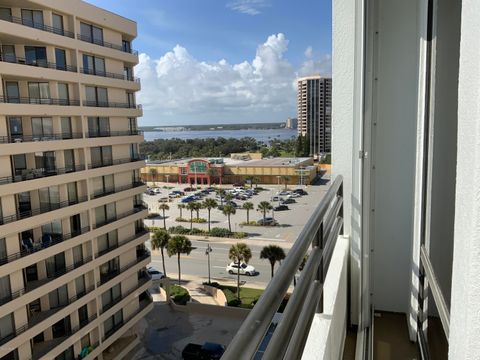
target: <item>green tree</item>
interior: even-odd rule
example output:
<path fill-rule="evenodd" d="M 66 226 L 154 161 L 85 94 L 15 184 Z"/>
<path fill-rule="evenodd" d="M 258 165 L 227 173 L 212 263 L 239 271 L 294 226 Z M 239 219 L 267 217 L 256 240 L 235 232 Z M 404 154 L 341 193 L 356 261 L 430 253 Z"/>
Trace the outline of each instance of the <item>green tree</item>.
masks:
<path fill-rule="evenodd" d="M 211 210 L 218 207 L 218 204 L 216 200 L 211 198 L 206 198 L 203 203 L 203 207 L 207 209 L 208 213 L 208 230 L 210 233 L 211 227 Z"/>
<path fill-rule="evenodd" d="M 185 204 L 181 203 L 180 202 L 177 206 L 180 211 L 180 218 L 184 217 L 182 216 L 183 214 L 183 209 L 187 208 L 186 207 Z"/>
<path fill-rule="evenodd" d="M 303 156 L 307 157 L 310 156 L 310 142 L 308 137 L 306 135 L 303 142 Z"/>
<path fill-rule="evenodd" d="M 189 255 L 192 250 L 192 245 L 190 240 L 186 236 L 180 235 L 176 235 L 171 238 L 168 242 L 167 247 L 167 253 L 169 257 L 174 256 L 172 255 L 177 255 L 178 272 L 178 284 L 181 285 L 181 274 L 180 255 L 183 254 Z"/>
<path fill-rule="evenodd" d="M 265 224 L 266 215 L 268 211 L 272 210 L 273 207 L 272 206 L 269 201 L 261 201 L 257 206 L 257 210 L 262 212 L 264 224 Z"/>
<path fill-rule="evenodd" d="M 224 198 L 226 201 L 228 203 L 233 200 L 233 195 L 230 193 L 226 193 L 224 196 Z"/>
<path fill-rule="evenodd" d="M 190 217 L 190 230 L 194 229 L 193 228 L 193 213 L 196 209 L 196 202 L 191 202 L 186 205 L 186 209 L 190 211 L 191 216 Z"/>
<path fill-rule="evenodd" d="M 156 168 L 152 167 L 149 168 L 149 173 L 154 186 L 155 186 L 155 181 L 157 177 L 158 172 Z"/>
<path fill-rule="evenodd" d="M 212 167 L 207 170 L 207 174 L 209 177 L 214 179 L 215 180 L 218 176 L 218 172 L 216 168 L 212 168 Z"/>
<path fill-rule="evenodd" d="M 155 229 L 151 237 L 151 246 L 152 250 L 160 250 L 161 254 L 163 269 L 164 275 L 167 276 L 164 257 L 164 250 L 167 246 L 168 243 L 170 239 L 170 236 L 167 231 L 163 229 L 155 228 Z"/>
<path fill-rule="evenodd" d="M 249 222 L 249 212 L 254 209 L 254 204 L 251 202 L 245 202 L 242 207 L 246 211 L 247 225 Z"/>
<path fill-rule="evenodd" d="M 224 198 L 226 193 L 224 189 L 217 189 L 216 192 L 219 197 L 220 197 L 221 205 L 223 208 L 223 204 Z"/>
<path fill-rule="evenodd" d="M 197 219 L 201 218 L 200 217 L 199 212 L 202 208 L 203 210 L 203 203 L 199 202 L 195 202 L 195 208 Z"/>
<path fill-rule="evenodd" d="M 281 262 L 286 256 L 284 250 L 280 247 L 276 245 L 269 245 L 262 248 L 260 255 L 260 259 L 266 259 L 270 262 L 271 268 L 271 276 L 273 279 L 274 273 L 274 269 L 276 261 Z"/>
<path fill-rule="evenodd" d="M 237 299 L 240 300 L 240 266 L 242 262 L 249 264 L 248 263 L 252 256 L 251 249 L 244 243 L 238 243 L 230 247 L 228 256 L 230 260 L 231 260 L 236 264 L 238 264 L 237 273 Z"/>
<path fill-rule="evenodd" d="M 228 204 L 223 207 L 222 211 L 225 216 L 227 216 L 228 220 L 229 229 L 230 233 L 232 231 L 231 226 L 231 215 L 234 215 L 236 212 L 236 210 L 232 205 Z"/>
<path fill-rule="evenodd" d="M 249 175 L 245 177 L 246 182 L 249 182 L 250 184 L 250 188 L 253 188 L 254 178 L 256 178 L 252 175 Z"/>
<path fill-rule="evenodd" d="M 287 189 L 288 183 L 290 179 L 290 177 L 285 175 L 281 177 L 284 183 L 285 189 L 286 191 Z"/>
<path fill-rule="evenodd" d="M 300 156 L 299 157 L 303 156 L 304 148 L 303 142 L 304 138 L 304 137 L 300 135 L 297 137 L 295 151 L 296 156 Z"/>
<path fill-rule="evenodd" d="M 164 227 L 165 231 L 167 229 L 166 226 L 166 220 L 165 211 L 170 209 L 169 205 L 165 203 L 160 203 L 158 207 L 160 211 L 161 209 L 162 211 Z"/>

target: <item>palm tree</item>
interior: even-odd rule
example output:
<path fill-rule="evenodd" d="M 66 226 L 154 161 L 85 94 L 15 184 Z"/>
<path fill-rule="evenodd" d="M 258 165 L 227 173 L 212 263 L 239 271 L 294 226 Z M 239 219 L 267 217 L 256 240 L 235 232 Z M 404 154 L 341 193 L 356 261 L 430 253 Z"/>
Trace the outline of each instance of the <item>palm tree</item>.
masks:
<path fill-rule="evenodd" d="M 215 168 L 209 168 L 207 171 L 207 175 L 211 178 L 215 179 L 218 175 L 217 169 Z"/>
<path fill-rule="evenodd" d="M 151 240 L 150 239 L 151 243 L 152 250 L 156 250 L 160 249 L 161 253 L 163 268 L 164 275 L 167 276 L 166 272 L 164 256 L 164 248 L 166 248 L 168 243 L 170 239 L 170 236 L 166 230 L 162 229 L 156 228 L 152 235 Z"/>
<path fill-rule="evenodd" d="M 180 211 L 180 218 L 184 217 L 182 216 L 183 214 L 183 209 L 187 208 L 186 207 L 185 204 L 179 203 L 177 206 Z"/>
<path fill-rule="evenodd" d="M 196 207 L 196 202 L 191 202 L 186 205 L 186 209 L 190 211 L 191 214 L 190 219 L 190 230 L 192 230 L 193 226 L 193 211 L 195 211 Z"/>
<path fill-rule="evenodd" d="M 250 183 L 250 188 L 253 188 L 253 184 L 255 177 L 253 175 L 249 175 L 245 177 L 245 180 Z"/>
<path fill-rule="evenodd" d="M 254 208 L 254 204 L 251 202 L 245 202 L 242 207 L 245 211 L 246 209 L 247 217 L 247 225 L 249 222 L 249 214 L 250 210 L 253 210 Z"/>
<path fill-rule="evenodd" d="M 152 167 L 149 170 L 150 175 L 154 186 L 155 186 L 155 180 L 157 176 L 158 172 L 156 168 Z"/>
<path fill-rule="evenodd" d="M 183 254 L 189 255 L 192 250 L 192 245 L 190 240 L 186 236 L 180 235 L 176 235 L 171 238 L 168 242 L 167 247 L 167 253 L 169 257 L 174 256 L 172 255 L 177 255 L 178 272 L 178 284 L 181 285 L 181 272 L 180 259 L 180 255 Z"/>
<path fill-rule="evenodd" d="M 290 179 L 290 177 L 285 175 L 281 177 L 284 183 L 285 189 L 286 191 L 287 189 L 288 182 Z"/>
<path fill-rule="evenodd" d="M 211 210 L 215 208 L 217 208 L 218 204 L 216 200 L 211 198 L 206 198 L 203 204 L 203 207 L 207 209 L 208 213 L 208 230 L 210 233 L 211 227 L 210 229 L 211 221 Z"/>
<path fill-rule="evenodd" d="M 227 203 L 228 203 L 233 200 L 233 195 L 230 193 L 226 193 L 224 196 L 225 199 Z"/>
<path fill-rule="evenodd" d="M 237 299 L 240 300 L 240 267 L 242 262 L 248 263 L 252 256 L 250 248 L 244 243 L 238 243 L 230 247 L 228 256 L 234 263 L 238 265 L 237 272 Z"/>
<path fill-rule="evenodd" d="M 198 220 L 199 218 L 199 212 L 202 208 L 203 210 L 203 203 L 199 202 L 195 202 L 195 209 L 197 217 Z"/>
<path fill-rule="evenodd" d="M 269 260 L 271 267 L 271 276 L 273 279 L 274 273 L 274 269 L 276 261 L 281 262 L 286 256 L 284 250 L 280 247 L 276 245 L 269 245 L 262 248 L 260 255 L 260 259 L 265 259 Z"/>
<path fill-rule="evenodd" d="M 253 181 L 255 184 L 255 188 L 259 187 L 258 186 L 258 182 L 259 184 L 260 178 L 258 177 L 254 177 Z"/>
<path fill-rule="evenodd" d="M 160 203 L 158 207 L 160 211 L 161 209 L 163 213 L 163 218 L 164 228 L 166 231 L 166 220 L 165 211 L 170 209 L 169 205 L 165 203 Z"/>
<path fill-rule="evenodd" d="M 226 193 L 224 189 L 217 189 L 216 191 L 219 196 L 220 196 L 221 205 L 223 208 L 223 203 L 224 197 Z"/>
<path fill-rule="evenodd" d="M 228 204 L 224 206 L 222 211 L 224 215 L 226 215 L 228 219 L 229 229 L 230 233 L 232 231 L 231 228 L 231 215 L 235 214 L 236 212 L 236 210 L 232 205 Z"/>
<path fill-rule="evenodd" d="M 273 208 L 269 201 L 263 201 L 258 204 L 257 209 L 263 213 L 263 221 L 265 225 L 266 213 L 269 211 Z"/>

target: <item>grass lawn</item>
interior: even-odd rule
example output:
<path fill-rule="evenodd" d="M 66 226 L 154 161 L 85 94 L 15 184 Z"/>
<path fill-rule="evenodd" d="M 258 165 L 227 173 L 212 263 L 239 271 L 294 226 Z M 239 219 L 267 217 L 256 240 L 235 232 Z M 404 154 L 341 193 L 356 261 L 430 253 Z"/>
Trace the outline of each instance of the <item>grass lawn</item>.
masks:
<path fill-rule="evenodd" d="M 176 304 L 182 305 L 186 305 L 190 298 L 188 291 L 184 288 L 180 286 L 173 284 L 172 284 L 170 288 L 171 293 L 171 297 Z"/>
<path fill-rule="evenodd" d="M 254 304 L 252 302 L 258 299 L 262 294 L 264 290 L 260 289 L 256 289 L 243 287 L 240 287 L 240 297 L 241 303 L 240 307 L 247 308 L 252 308 Z M 234 293 L 236 295 L 237 288 L 234 286 L 222 286 L 222 289 L 228 289 Z"/>

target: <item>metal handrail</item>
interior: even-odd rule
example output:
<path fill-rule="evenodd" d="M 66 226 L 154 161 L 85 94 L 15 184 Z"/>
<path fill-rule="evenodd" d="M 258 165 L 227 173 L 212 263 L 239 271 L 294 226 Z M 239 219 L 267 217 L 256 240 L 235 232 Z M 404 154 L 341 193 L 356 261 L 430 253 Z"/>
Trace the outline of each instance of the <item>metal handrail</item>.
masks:
<path fill-rule="evenodd" d="M 116 221 L 122 219 L 131 215 L 139 212 L 146 209 L 143 207 L 137 207 L 135 208 L 130 210 L 119 215 L 116 215 L 111 218 L 107 219 L 93 225 L 93 228 L 96 229 Z"/>
<path fill-rule="evenodd" d="M 115 245 L 108 247 L 109 248 L 97 252 L 96 257 L 97 258 L 106 254 L 122 246 L 143 236 L 148 233 L 150 233 L 145 229 L 141 232 L 139 232 L 132 236 L 126 239 L 121 243 L 117 242 Z"/>
<path fill-rule="evenodd" d="M 119 296 L 108 303 L 102 306 L 101 311 L 100 309 L 100 314 L 102 314 L 112 307 L 117 303 L 123 299 L 130 295 L 136 291 L 141 287 L 147 283 L 151 278 L 145 272 L 145 275 L 141 277 L 143 278 L 138 279 L 137 285 L 124 294 L 120 294 Z"/>
<path fill-rule="evenodd" d="M 37 29 L 55 34 L 68 37 L 70 38 L 74 38 L 74 34 L 73 32 L 62 29 L 57 28 L 32 21 L 13 16 L 9 16 L 8 19 L 4 18 L 0 19 L 3 20 L 8 21 L 14 23 L 19 24 Z"/>
<path fill-rule="evenodd" d="M 107 161 L 93 162 L 87 166 L 89 169 L 93 169 L 103 167 L 113 166 L 132 162 L 140 161 L 146 159 L 142 156 L 138 156 L 136 157 L 132 157 L 128 158 L 118 159 L 110 161 Z"/>
<path fill-rule="evenodd" d="M 134 82 L 139 83 L 140 79 L 136 77 L 130 76 L 123 74 L 114 73 L 96 70 L 95 69 L 83 68 L 83 67 L 79 69 L 82 74 L 99 76 L 104 77 Z"/>
<path fill-rule="evenodd" d="M 40 135 L 16 135 L 16 134 L 4 136 L 0 136 L 0 143 L 12 143 L 33 142 L 38 142 L 49 141 L 62 140 L 79 139 L 83 138 L 83 134 L 79 132 L 73 132 L 71 133 L 56 133 Z"/>
<path fill-rule="evenodd" d="M 85 165 L 74 165 L 74 166 L 62 168 L 45 169 L 45 168 L 28 169 L 24 169 L 24 174 L 12 176 L 4 177 L 0 178 L 0 185 L 25 181 L 41 178 L 52 176 L 61 175 L 85 170 Z"/>
<path fill-rule="evenodd" d="M 426 289 L 427 285 L 430 289 L 436 306 L 438 311 L 447 342 L 449 341 L 450 317 L 450 313 L 445 298 L 441 289 L 431 261 L 426 249 L 423 244 L 420 249 L 420 275 L 422 287 L 424 289 L 421 293 L 421 302 L 423 302 L 426 298 L 423 293 Z M 421 323 L 424 319 L 423 303 L 422 305 L 421 303 L 418 316 Z M 425 337 L 423 326 L 419 326 L 419 330 Z"/>
<path fill-rule="evenodd" d="M 125 130 L 123 131 L 107 131 L 89 132 L 86 134 L 87 138 L 110 137 L 121 136 L 131 136 L 142 135 L 144 131 L 138 130 Z"/>
<path fill-rule="evenodd" d="M 73 72 L 77 73 L 77 68 L 76 66 L 60 64 L 51 62 L 49 62 L 45 59 L 39 59 L 32 61 L 26 59 L 21 57 L 10 55 L 0 54 L 0 61 L 9 63 L 13 63 L 23 65 L 38 67 L 53 69 L 63 71 Z"/>
<path fill-rule="evenodd" d="M 105 188 L 100 191 L 94 192 L 92 198 L 98 198 L 120 192 L 138 187 L 145 185 L 146 184 L 140 181 L 135 181 L 130 184 L 129 184 L 119 187 L 112 186 L 112 187 Z"/>
<path fill-rule="evenodd" d="M 110 281 L 122 273 L 126 271 L 147 258 L 150 257 L 150 253 L 146 250 L 142 255 L 138 257 L 133 261 L 129 263 L 121 268 L 115 270 L 103 275 L 101 275 L 100 279 L 97 283 L 97 287 L 99 287 L 106 283 Z"/>
<path fill-rule="evenodd" d="M 83 106 L 90 107 L 98 107 L 111 108 L 132 109 L 140 109 L 143 107 L 140 105 L 125 103 L 112 102 L 92 101 L 86 100 L 84 101 L 83 102 Z"/>
<path fill-rule="evenodd" d="M 234 360 L 249 360 L 253 359 L 295 275 L 309 248 L 313 247 L 299 281 L 290 298 L 283 315 L 282 319 L 277 326 L 269 343 L 266 348 L 264 359 L 283 359 L 287 353 L 291 356 L 295 353 L 295 357 L 286 357 L 292 359 L 301 357 L 309 327 L 308 321 L 312 320 L 315 309 L 320 310 L 322 301 L 321 296 L 325 274 L 336 239 L 343 229 L 343 211 L 342 202 L 343 178 L 339 175 L 332 183 L 328 191 L 315 210 L 295 242 L 284 261 L 258 301 L 245 320 L 221 359 Z M 302 309 L 303 303 L 310 295 L 308 306 Z M 325 226 L 330 223 L 334 219 L 332 225 Z M 324 232 L 325 227 L 328 231 Z"/>
<path fill-rule="evenodd" d="M 86 42 L 113 49 L 138 56 L 138 51 L 136 51 L 132 49 L 126 49 L 122 46 L 120 45 L 114 44 L 98 39 L 94 38 L 91 36 L 86 36 L 81 34 L 77 34 L 77 39 Z"/>
<path fill-rule="evenodd" d="M 80 106 L 80 101 L 78 100 L 63 99 L 49 98 L 42 98 L 22 97 L 0 96 L 0 103 L 19 104 L 26 104 L 45 105 L 68 106 Z"/>

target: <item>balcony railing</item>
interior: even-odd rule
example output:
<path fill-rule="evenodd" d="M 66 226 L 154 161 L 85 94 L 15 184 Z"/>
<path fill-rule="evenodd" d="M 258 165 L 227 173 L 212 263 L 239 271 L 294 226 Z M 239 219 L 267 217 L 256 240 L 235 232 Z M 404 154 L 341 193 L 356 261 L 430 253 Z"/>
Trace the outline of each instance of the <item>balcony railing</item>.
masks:
<path fill-rule="evenodd" d="M 83 138 L 83 133 L 51 133 L 53 134 L 33 135 L 21 135 L 17 134 L 4 136 L 0 136 L 0 143 L 12 143 L 33 142 L 51 141 L 60 140 L 79 139 Z"/>
<path fill-rule="evenodd" d="M 66 30 L 57 28 L 42 24 L 43 23 L 37 23 L 27 19 L 24 19 L 13 16 L 9 16 L 8 18 L 3 18 L 0 20 L 8 21 L 14 23 L 19 24 L 51 33 L 67 37 L 74 38 L 74 33 Z"/>
<path fill-rule="evenodd" d="M 428 319 L 428 314 L 425 308 L 427 305 L 429 299 L 428 294 L 430 289 L 443 329 L 446 341 L 448 342 L 449 338 L 450 322 L 450 312 L 441 289 L 428 253 L 424 245 L 422 245 L 420 251 L 419 286 L 418 298 L 419 308 L 417 315 L 417 335 L 419 347 L 422 359 L 432 359 L 432 357 L 429 350 L 428 339 L 425 329 L 425 323 Z"/>
<path fill-rule="evenodd" d="M 146 250 L 141 256 L 137 256 L 137 258 L 133 261 L 126 265 L 121 268 L 117 269 L 105 274 L 101 274 L 100 281 L 98 281 L 97 286 L 98 287 L 99 287 L 104 284 L 113 279 L 122 273 L 126 271 L 149 257 L 150 257 L 150 253 Z"/>
<path fill-rule="evenodd" d="M 0 225 L 1 225 L 28 218 L 45 213 L 63 208 L 84 202 L 88 200 L 88 196 L 79 197 L 74 200 L 68 200 L 57 203 L 45 203 L 38 208 L 29 210 L 28 211 L 18 212 L 15 214 L 7 216 L 0 218 Z"/>
<path fill-rule="evenodd" d="M 83 102 L 83 106 L 90 107 L 97 107 L 112 108 L 133 109 L 141 109 L 142 107 L 143 106 L 139 105 L 128 103 L 108 102 L 96 101 L 90 101 L 86 100 L 84 101 Z"/>
<path fill-rule="evenodd" d="M 64 168 L 44 169 L 46 168 L 29 169 L 23 170 L 21 174 L 13 176 L 4 177 L 0 178 L 0 185 L 25 181 L 57 175 L 61 175 L 85 170 L 85 165 L 77 165 Z"/>
<path fill-rule="evenodd" d="M 109 131 L 89 132 L 87 133 L 87 137 L 90 138 L 106 137 L 127 136 L 142 135 L 144 131 L 136 130 L 125 130 L 123 131 Z"/>
<path fill-rule="evenodd" d="M 69 65 L 50 62 L 46 60 L 41 59 L 33 60 L 27 60 L 27 59 L 15 56 L 4 55 L 0 54 L 0 61 L 5 62 L 18 64 L 37 67 L 46 68 L 64 71 L 73 72 L 77 72 L 77 67 Z"/>
<path fill-rule="evenodd" d="M 101 250 L 102 251 L 97 252 L 96 257 L 96 258 L 104 255 L 114 250 L 139 238 L 143 236 L 148 233 L 148 231 L 144 229 L 143 232 L 139 232 L 132 236 L 121 242 L 123 243 L 118 243 L 118 242 L 114 245 L 109 247 L 109 248 Z"/>
<path fill-rule="evenodd" d="M 136 206 L 132 209 L 119 215 L 116 215 L 111 218 L 103 220 L 100 222 L 96 223 L 92 228 L 96 229 L 121 219 L 125 218 L 131 215 L 146 209 L 144 207 L 140 207 Z"/>
<path fill-rule="evenodd" d="M 92 162 L 87 168 L 92 169 L 104 167 L 118 165 L 133 162 L 144 160 L 145 160 L 145 157 L 139 155 L 139 156 L 120 159 L 118 159 L 110 161 L 104 161 Z"/>
<path fill-rule="evenodd" d="M 136 182 L 119 187 L 111 187 L 105 188 L 99 191 L 95 191 L 92 197 L 94 198 L 98 198 L 116 193 L 118 193 L 127 190 L 145 185 L 146 184 L 140 181 L 134 181 Z"/>
<path fill-rule="evenodd" d="M 104 77 L 122 80 L 130 81 L 138 83 L 140 82 L 140 79 L 135 77 L 122 74 L 108 72 L 85 68 L 80 68 L 80 72 L 84 74 Z"/>
<path fill-rule="evenodd" d="M 139 289 L 145 284 L 152 279 L 145 273 L 145 275 L 141 277 L 137 283 L 137 285 L 126 293 L 121 295 L 117 298 L 102 306 L 102 308 L 100 312 L 102 314 L 112 307 L 116 304 L 123 299 L 127 297 Z"/>
<path fill-rule="evenodd" d="M 77 34 L 77 39 L 86 42 L 113 49 L 127 53 L 130 53 L 136 56 L 138 56 L 138 51 L 133 50 L 131 49 L 127 49 L 120 45 L 114 44 L 104 41 L 101 39 L 97 39 L 90 36 L 80 35 L 82 34 Z"/>
<path fill-rule="evenodd" d="M 28 104 L 45 105 L 68 106 L 80 106 L 80 101 L 78 100 L 65 99 L 45 98 L 20 97 L 0 96 L 0 103 L 19 104 Z"/>
<path fill-rule="evenodd" d="M 60 234 L 51 234 L 51 241 L 48 242 L 42 241 L 33 242 L 32 244 L 24 245 L 27 247 L 20 251 L 9 255 L 0 259 L 0 266 L 5 264 L 10 263 L 16 260 L 41 251 L 45 249 L 49 248 L 55 245 L 71 239 L 90 231 L 90 227 L 88 226 L 76 231 L 71 233 L 59 235 Z"/>
<path fill-rule="evenodd" d="M 322 296 L 325 271 L 328 267 L 337 237 L 342 233 L 343 219 L 342 176 L 334 180 L 326 194 L 303 229 L 290 251 L 258 302 L 250 312 L 227 349 L 222 359 L 230 360 L 239 359 L 239 353 L 242 359 L 254 359 L 260 345 L 265 345 L 264 359 L 301 359 L 312 319 L 315 313 L 323 311 L 323 301 Z M 295 275 L 309 248 L 312 248 L 305 266 L 302 271 L 301 276 L 288 302 L 281 319 L 276 327 L 270 340 L 265 336 L 280 305 Z M 264 340 L 268 341 L 266 346 Z"/>

